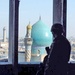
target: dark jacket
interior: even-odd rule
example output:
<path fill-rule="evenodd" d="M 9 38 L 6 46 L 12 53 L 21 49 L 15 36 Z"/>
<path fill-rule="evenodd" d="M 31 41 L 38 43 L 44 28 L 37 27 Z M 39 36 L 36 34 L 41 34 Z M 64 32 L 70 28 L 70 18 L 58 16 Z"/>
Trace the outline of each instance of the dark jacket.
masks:
<path fill-rule="evenodd" d="M 45 67 L 44 75 L 66 75 L 67 71 L 67 67 L 70 56 L 71 47 L 69 42 L 65 37 L 61 35 L 61 36 L 56 37 L 53 41 L 51 48 L 51 52 L 48 57 L 47 63 Z"/>

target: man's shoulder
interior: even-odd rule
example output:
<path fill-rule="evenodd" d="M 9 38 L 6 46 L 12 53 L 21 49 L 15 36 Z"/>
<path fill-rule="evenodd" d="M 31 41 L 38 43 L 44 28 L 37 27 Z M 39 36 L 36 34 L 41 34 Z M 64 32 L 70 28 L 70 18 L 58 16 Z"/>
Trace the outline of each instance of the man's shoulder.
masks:
<path fill-rule="evenodd" d="M 53 41 L 54 46 L 55 45 L 59 45 L 64 44 L 62 45 L 66 44 L 69 44 L 70 46 L 70 42 L 67 40 L 68 39 L 63 36 L 61 36 L 59 37 Z"/>
<path fill-rule="evenodd" d="M 60 42 L 65 42 L 63 43 L 67 42 L 65 43 L 70 43 L 67 38 L 62 35 L 59 40 L 58 38 L 59 43 Z"/>

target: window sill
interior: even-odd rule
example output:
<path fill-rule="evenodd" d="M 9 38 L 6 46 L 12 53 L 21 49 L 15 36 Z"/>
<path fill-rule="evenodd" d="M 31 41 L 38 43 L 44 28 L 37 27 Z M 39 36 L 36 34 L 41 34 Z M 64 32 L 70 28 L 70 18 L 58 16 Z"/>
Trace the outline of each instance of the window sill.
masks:
<path fill-rule="evenodd" d="M 6 62 L 0 62 L 0 65 L 12 65 L 12 63 Z"/>
<path fill-rule="evenodd" d="M 22 64 L 26 65 L 33 64 L 31 65 L 36 64 L 37 64 L 37 65 L 43 62 L 20 62 L 17 64 Z"/>

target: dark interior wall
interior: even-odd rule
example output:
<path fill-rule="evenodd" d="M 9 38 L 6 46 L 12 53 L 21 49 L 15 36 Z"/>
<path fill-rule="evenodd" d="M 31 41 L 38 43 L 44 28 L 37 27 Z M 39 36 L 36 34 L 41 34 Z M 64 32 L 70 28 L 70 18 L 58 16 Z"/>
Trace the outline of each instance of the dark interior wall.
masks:
<path fill-rule="evenodd" d="M 13 75 L 12 69 L 12 65 L 0 65 L 0 75 Z"/>
<path fill-rule="evenodd" d="M 37 70 L 39 70 L 39 65 L 38 64 L 35 64 L 31 65 L 21 65 L 17 66 L 19 67 L 18 71 L 19 69 L 18 75 L 36 75 Z M 75 64 L 73 64 L 69 63 L 68 66 L 68 75 L 75 75 Z"/>
<path fill-rule="evenodd" d="M 36 75 L 36 73 L 39 68 L 39 64 L 30 64 L 26 65 L 19 65 L 18 68 L 19 68 L 18 71 L 18 75 Z"/>
<path fill-rule="evenodd" d="M 39 64 L 19 64 L 18 67 L 18 75 L 36 75 L 36 73 L 39 68 Z M 0 75 L 14 75 L 13 72 L 12 65 L 0 65 Z M 68 64 L 68 75 L 75 75 L 75 64 Z"/>
<path fill-rule="evenodd" d="M 75 64 L 71 63 L 73 64 L 69 63 L 71 64 L 68 64 L 68 75 L 75 75 Z"/>
<path fill-rule="evenodd" d="M 37 69 L 38 71 L 39 64 L 27 64 L 27 65 L 25 64 L 21 64 L 21 66 L 19 63 L 18 68 L 18 75 L 36 75 Z M 0 65 L 0 75 L 14 75 L 13 72 L 13 66 L 11 65 L 6 64 L 8 65 L 6 65 L 2 64 L 4 65 Z"/>

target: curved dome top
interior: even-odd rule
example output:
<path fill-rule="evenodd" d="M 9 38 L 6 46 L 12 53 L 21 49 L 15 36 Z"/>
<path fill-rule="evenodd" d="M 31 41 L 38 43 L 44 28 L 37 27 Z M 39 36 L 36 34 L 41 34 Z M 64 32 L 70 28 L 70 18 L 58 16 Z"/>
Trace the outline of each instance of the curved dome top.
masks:
<path fill-rule="evenodd" d="M 33 25 L 32 28 L 31 36 L 33 40 L 33 44 L 36 45 L 45 46 L 49 46 L 51 44 L 52 40 L 52 35 L 50 31 L 50 29 L 47 24 L 46 26 L 42 21 L 41 19 Z"/>

